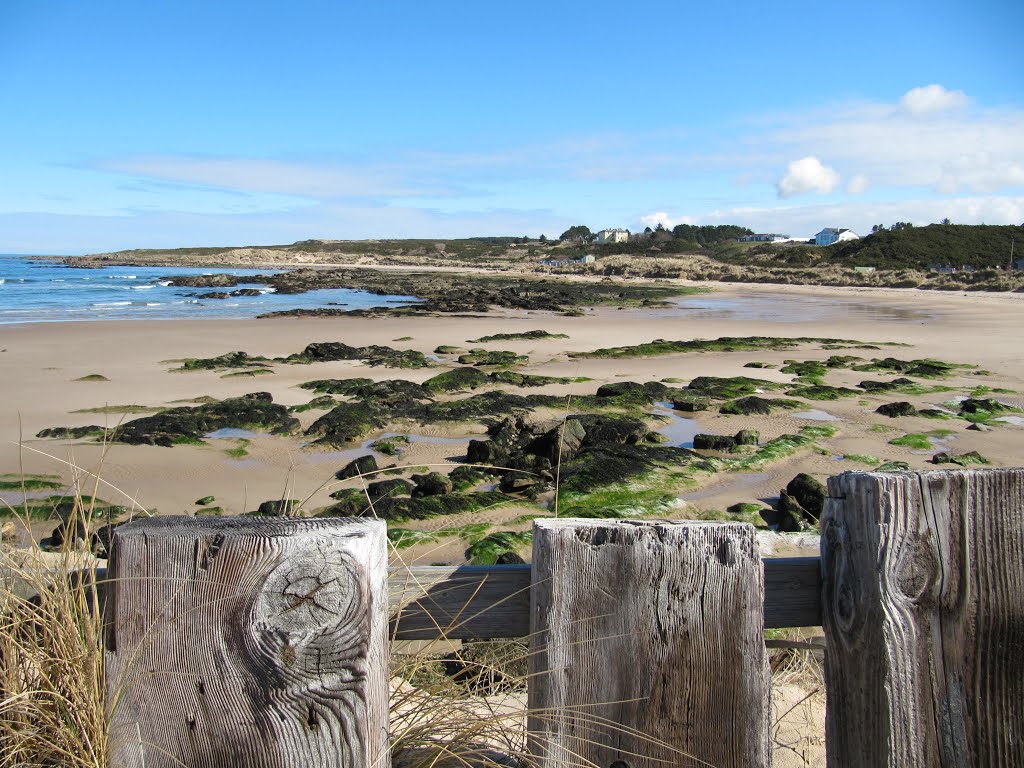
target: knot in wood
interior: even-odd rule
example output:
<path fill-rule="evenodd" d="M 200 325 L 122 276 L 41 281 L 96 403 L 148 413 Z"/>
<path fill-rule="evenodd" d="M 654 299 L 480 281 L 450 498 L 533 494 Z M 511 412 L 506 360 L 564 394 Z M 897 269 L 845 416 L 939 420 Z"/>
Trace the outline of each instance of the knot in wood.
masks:
<path fill-rule="evenodd" d="M 358 573 L 346 552 L 324 546 L 320 548 L 316 558 L 312 553 L 289 559 L 270 573 L 255 606 L 254 623 L 265 629 L 273 629 L 300 643 L 304 639 L 345 622 L 358 610 L 361 603 L 358 586 Z"/>
<path fill-rule="evenodd" d="M 931 546 L 925 540 L 917 539 L 906 544 L 901 551 L 896 576 L 899 589 L 908 598 L 917 603 L 928 603 L 933 599 L 932 588 L 937 581 L 939 565 L 937 557 Z"/>

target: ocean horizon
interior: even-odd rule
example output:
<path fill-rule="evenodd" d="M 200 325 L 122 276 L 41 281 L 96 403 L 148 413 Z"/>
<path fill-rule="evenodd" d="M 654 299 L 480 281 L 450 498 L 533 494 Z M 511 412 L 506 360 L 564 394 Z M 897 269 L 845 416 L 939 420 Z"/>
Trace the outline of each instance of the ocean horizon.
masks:
<path fill-rule="evenodd" d="M 327 307 L 349 309 L 402 305 L 419 301 L 415 296 L 379 295 L 364 291 L 345 289 L 321 289 L 299 294 L 277 294 L 274 289 L 258 281 L 242 282 L 229 290 L 247 288 L 259 291 L 257 296 L 230 296 L 226 299 L 201 298 L 197 295 L 221 289 L 170 285 L 167 278 L 183 275 L 193 276 L 228 274 L 241 278 L 277 274 L 284 270 L 276 269 L 116 266 L 89 268 L 66 265 L 49 256 L 21 254 L 0 254 L 0 325 L 19 323 L 112 320 L 233 319 L 251 318 L 267 312 Z"/>

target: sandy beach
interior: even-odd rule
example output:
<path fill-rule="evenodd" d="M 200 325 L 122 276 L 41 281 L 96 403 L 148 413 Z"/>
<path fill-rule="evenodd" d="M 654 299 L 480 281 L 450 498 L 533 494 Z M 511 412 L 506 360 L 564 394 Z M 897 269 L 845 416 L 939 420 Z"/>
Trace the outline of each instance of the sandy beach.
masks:
<path fill-rule="evenodd" d="M 298 386 L 313 379 L 362 377 L 378 380 L 398 378 L 421 382 L 454 365 L 454 356 L 441 356 L 434 367 L 409 370 L 369 366 L 357 361 L 272 366 L 273 375 L 225 378 L 225 371 L 171 371 L 182 358 L 210 357 L 237 350 L 273 358 L 300 352 L 309 342 L 340 341 L 353 345 L 379 344 L 431 354 L 440 345 L 511 350 L 530 357 L 522 372 L 591 379 L 581 383 L 549 385 L 530 392 L 564 396 L 570 414 L 573 396 L 593 393 L 603 382 L 689 380 L 697 376 L 751 376 L 786 383 L 794 377 L 777 369 L 788 359 L 821 360 L 836 352 L 812 347 L 776 351 L 687 353 L 628 359 L 572 358 L 567 353 L 667 339 L 712 339 L 724 336 L 811 336 L 906 344 L 873 354 L 973 364 L 940 383 L 967 391 L 979 385 L 1024 392 L 1024 362 L 1017 351 L 1024 328 L 1024 295 L 941 293 L 919 291 L 718 284 L 709 293 L 680 298 L 676 307 L 652 309 L 590 309 L 577 318 L 538 312 L 500 311 L 477 317 L 389 318 L 284 318 L 259 320 L 92 322 L 0 326 L 0 354 L 6 374 L 0 382 L 0 473 L 58 474 L 69 484 L 80 469 L 103 478 L 95 493 L 111 503 L 135 505 L 164 514 L 195 513 L 199 497 L 212 496 L 227 515 L 252 511 L 265 500 L 297 497 L 310 510 L 331 503 L 328 493 L 343 486 L 332 476 L 379 433 L 343 451 L 303 448 L 303 438 L 250 435 L 244 458 L 226 453 L 242 444 L 234 436 L 170 448 L 35 438 L 40 429 L 57 426 L 112 425 L 138 416 L 84 411 L 109 406 L 169 407 L 208 397 L 220 399 L 263 390 L 288 407 L 308 402 L 314 394 Z M 803 451 L 754 473 L 719 473 L 700 487 L 681 489 L 678 516 L 695 516 L 736 503 L 772 500 L 798 471 L 823 479 L 837 472 L 871 467 L 837 457 L 861 454 L 927 468 L 930 453 L 887 444 L 893 436 L 943 427 L 951 431 L 934 447 L 958 454 L 976 450 L 996 466 L 1020 466 L 1024 444 L 1024 425 L 1003 422 L 988 432 L 969 431 L 964 420 L 937 422 L 917 417 L 890 419 L 873 412 L 882 399 L 869 396 L 809 403 L 803 412 L 767 416 L 726 416 L 712 410 L 695 414 L 695 426 L 676 418 L 675 429 L 729 435 L 742 428 L 759 430 L 762 441 L 823 421 L 840 428 L 823 453 Z M 413 467 L 431 466 L 446 471 L 465 455 L 467 441 L 485 430 L 479 423 L 445 427 L 405 427 L 413 440 L 395 462 Z M 421 522 L 426 528 L 473 522 L 505 523 L 537 507 L 525 506 L 473 513 L 466 519 Z M 483 335 L 534 330 L 565 334 L 569 338 L 469 343 Z M 459 560 L 463 544 L 453 541 L 415 555 L 428 562 Z M 830 373 L 829 384 L 853 387 L 867 375 L 849 369 Z M 905 397 L 921 409 L 950 398 L 942 394 Z M 1000 394 L 1002 401 L 1024 407 L 1021 394 Z M 307 427 L 322 411 L 296 414 Z M 744 368 L 752 360 L 775 368 Z M 107 380 L 79 381 L 97 374 Z"/>

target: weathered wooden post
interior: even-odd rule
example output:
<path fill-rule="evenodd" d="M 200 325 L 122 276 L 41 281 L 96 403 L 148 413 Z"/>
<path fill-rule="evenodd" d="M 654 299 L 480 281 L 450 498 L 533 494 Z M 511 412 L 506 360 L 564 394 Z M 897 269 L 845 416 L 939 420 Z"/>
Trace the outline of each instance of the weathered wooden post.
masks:
<path fill-rule="evenodd" d="M 594 765 L 609 768 L 664 768 L 668 766 L 748 767 L 769 765 L 770 682 L 763 639 L 763 573 L 752 525 L 704 522 L 653 522 L 561 519 L 536 521 L 534 526 L 529 699 L 529 750 L 541 766 Z"/>
<path fill-rule="evenodd" d="M 828 644 L 826 659 L 827 705 L 826 734 L 829 766 L 1020 766 L 1024 752 L 1024 468 L 900 473 L 848 473 L 829 479 L 829 498 L 822 518 L 823 624 Z"/>
<path fill-rule="evenodd" d="M 387 576 L 385 525 L 382 521 L 278 518 L 210 519 L 158 517 L 117 528 L 109 569 L 106 648 L 108 703 L 111 713 L 111 765 L 115 768 L 212 768 L 378 767 L 388 765 Z"/>

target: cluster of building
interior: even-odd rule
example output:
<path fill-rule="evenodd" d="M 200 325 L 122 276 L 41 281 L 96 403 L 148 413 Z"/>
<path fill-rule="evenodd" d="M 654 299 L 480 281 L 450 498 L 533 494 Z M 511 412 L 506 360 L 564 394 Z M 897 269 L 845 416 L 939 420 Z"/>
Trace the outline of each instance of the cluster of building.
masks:
<path fill-rule="evenodd" d="M 737 242 L 767 242 L 772 243 L 795 242 L 805 242 L 819 246 L 823 246 L 845 241 L 860 239 L 859 235 L 849 229 L 843 228 L 823 228 L 813 239 L 798 237 L 794 238 L 787 235 L 774 233 L 763 233 L 748 235 L 737 238 Z"/>

